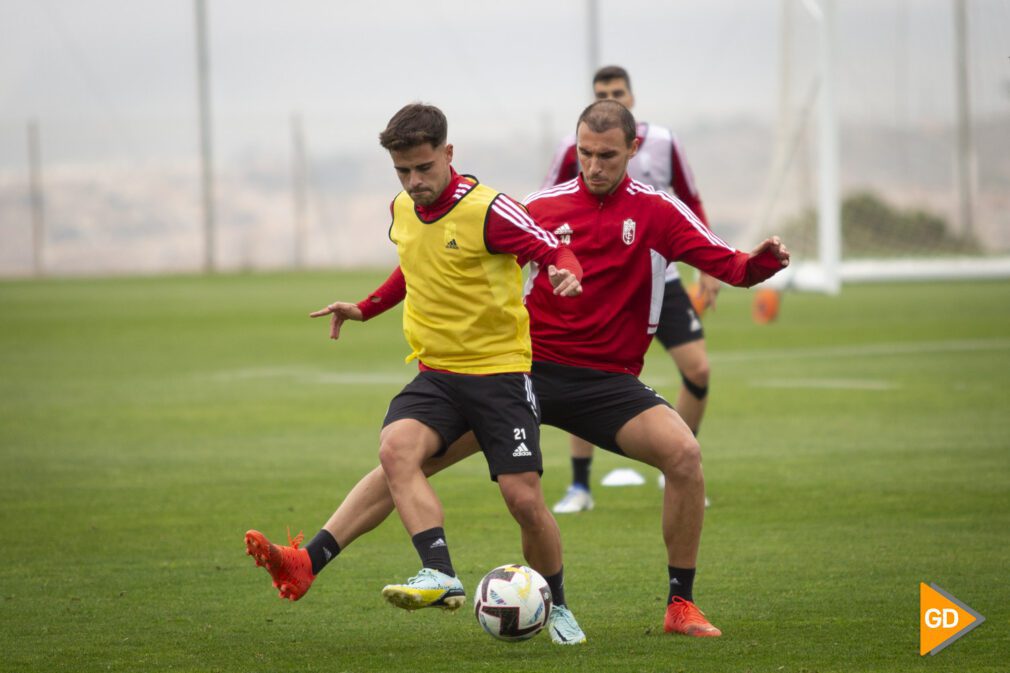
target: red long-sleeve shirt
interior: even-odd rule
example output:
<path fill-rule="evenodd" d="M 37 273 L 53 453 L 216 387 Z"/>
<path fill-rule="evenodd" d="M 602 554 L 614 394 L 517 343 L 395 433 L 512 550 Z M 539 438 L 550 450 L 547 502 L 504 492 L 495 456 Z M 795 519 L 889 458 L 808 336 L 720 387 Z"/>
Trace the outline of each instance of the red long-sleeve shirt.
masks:
<path fill-rule="evenodd" d="M 610 194 L 600 197 L 589 192 L 581 177 L 527 197 L 525 204 L 531 215 L 546 229 L 565 237 L 584 270 L 583 294 L 557 302 L 544 275 L 535 274 L 525 303 L 530 314 L 534 360 L 638 375 L 643 367 L 644 356 L 657 326 L 664 293 L 664 272 L 669 263 L 681 260 L 729 284 L 747 287 L 766 279 L 782 268 L 781 262 L 769 251 L 755 257 L 732 248 L 710 231 L 680 200 L 628 177 Z"/>

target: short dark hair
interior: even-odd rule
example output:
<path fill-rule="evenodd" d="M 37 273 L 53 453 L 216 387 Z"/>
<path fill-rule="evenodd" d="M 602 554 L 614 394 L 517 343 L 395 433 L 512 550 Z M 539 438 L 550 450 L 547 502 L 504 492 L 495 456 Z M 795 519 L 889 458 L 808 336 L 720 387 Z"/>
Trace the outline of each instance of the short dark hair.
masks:
<path fill-rule="evenodd" d="M 447 121 L 443 111 L 432 105 L 416 102 L 407 105 L 400 109 L 389 121 L 386 128 L 379 134 L 379 140 L 382 147 L 390 151 L 402 151 L 427 143 L 437 148 L 446 142 L 447 134 Z"/>
<path fill-rule="evenodd" d="M 628 91 L 631 94 L 632 87 L 630 77 L 627 71 L 622 67 L 614 65 L 601 67 L 595 74 L 593 80 L 593 85 L 599 82 L 608 82 L 615 79 L 623 79 L 627 85 Z"/>
<path fill-rule="evenodd" d="M 636 138 L 636 122 L 631 112 L 623 104 L 611 99 L 604 99 L 596 101 L 585 108 L 578 119 L 576 130 L 583 123 L 587 124 L 590 130 L 597 133 L 603 133 L 614 128 L 620 128 L 629 147 Z"/>

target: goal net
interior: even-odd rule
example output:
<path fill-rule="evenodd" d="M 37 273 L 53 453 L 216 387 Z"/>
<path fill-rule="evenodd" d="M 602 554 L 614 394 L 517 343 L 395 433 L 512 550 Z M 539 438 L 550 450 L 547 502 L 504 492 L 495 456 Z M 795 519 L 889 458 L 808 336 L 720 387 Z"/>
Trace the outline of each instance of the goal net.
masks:
<path fill-rule="evenodd" d="M 747 236 L 756 242 L 771 232 L 781 233 L 793 253 L 795 264 L 771 287 L 836 292 L 846 283 L 886 281 L 1010 277 L 1010 104 L 1010 83 L 991 77 L 993 68 L 1010 69 L 999 48 L 1010 38 L 1010 11 L 1005 4 L 975 0 L 942 4 L 885 0 L 875 25 L 859 25 L 848 4 L 829 0 L 782 0 L 780 22 L 779 118 L 776 147 L 759 216 Z M 891 100 L 859 95 L 860 88 L 892 91 Z"/>

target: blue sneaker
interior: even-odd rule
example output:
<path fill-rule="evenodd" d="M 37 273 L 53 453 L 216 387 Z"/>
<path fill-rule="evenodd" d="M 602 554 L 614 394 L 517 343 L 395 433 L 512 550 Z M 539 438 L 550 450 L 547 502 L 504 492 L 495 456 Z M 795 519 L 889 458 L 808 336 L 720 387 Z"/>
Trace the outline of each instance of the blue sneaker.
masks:
<path fill-rule="evenodd" d="M 578 624 L 572 612 L 566 605 L 554 605 L 548 619 L 547 628 L 554 643 L 561 645 L 572 645 L 585 643 L 587 639 L 584 633 Z"/>
<path fill-rule="evenodd" d="M 452 611 L 461 607 L 465 601 L 465 591 L 459 579 L 433 569 L 422 568 L 417 575 L 409 579 L 406 584 L 388 585 L 382 589 L 382 596 L 392 605 L 409 610 L 413 610 L 430 607 L 437 607 Z"/>

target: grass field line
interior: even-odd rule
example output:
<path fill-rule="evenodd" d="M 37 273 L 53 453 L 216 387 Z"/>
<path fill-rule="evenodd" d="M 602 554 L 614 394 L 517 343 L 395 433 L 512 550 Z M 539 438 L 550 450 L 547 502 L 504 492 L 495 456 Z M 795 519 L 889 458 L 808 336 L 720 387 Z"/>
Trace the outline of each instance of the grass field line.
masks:
<path fill-rule="evenodd" d="M 716 353 L 709 355 L 714 363 L 744 363 L 780 360 L 849 358 L 930 354 L 935 353 L 976 352 L 1010 349 L 1010 339 L 964 339 L 937 341 L 901 343 L 873 343 L 850 346 L 806 347 L 752 350 Z M 301 383 L 328 385 L 405 385 L 410 379 L 415 370 L 378 372 L 344 371 L 324 371 L 298 366 L 244 368 L 220 371 L 198 378 L 222 382 L 280 379 Z M 887 381 L 835 379 L 782 379 L 761 382 L 760 387 L 797 388 L 825 388 L 867 390 L 889 390 L 895 386 Z M 653 385 L 672 385 L 679 382 L 672 379 L 645 377 Z"/>
<path fill-rule="evenodd" d="M 402 372 L 349 372 L 319 371 L 304 367 L 289 366 L 287 367 L 259 367 L 220 371 L 208 376 L 212 381 L 229 382 L 249 380 L 282 379 L 301 383 L 347 385 L 377 385 L 406 384 L 410 379 L 414 371 Z"/>
<path fill-rule="evenodd" d="M 897 384 L 888 381 L 878 380 L 836 379 L 772 379 L 754 381 L 750 382 L 751 387 L 781 389 L 817 389 L 840 390 L 880 391 L 889 391 L 898 388 Z"/>
<path fill-rule="evenodd" d="M 843 390 L 864 391 L 892 391 L 898 389 L 900 385 L 889 380 L 866 379 L 817 378 L 781 378 L 777 379 L 762 379 L 749 381 L 748 385 L 754 388 L 777 389 Z M 647 377 L 647 384 L 653 387 L 679 386 L 681 382 L 678 378 L 662 377 Z"/>
<path fill-rule="evenodd" d="M 849 346 L 807 347 L 768 349 L 714 353 L 709 356 L 714 363 L 738 363 L 785 359 L 791 360 L 802 359 L 820 359 L 912 355 L 937 353 L 973 352 L 1010 349 L 1010 339 L 964 339 L 954 340 L 896 343 L 872 343 Z"/>

